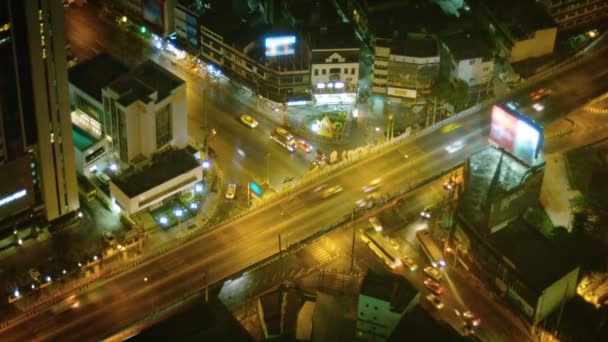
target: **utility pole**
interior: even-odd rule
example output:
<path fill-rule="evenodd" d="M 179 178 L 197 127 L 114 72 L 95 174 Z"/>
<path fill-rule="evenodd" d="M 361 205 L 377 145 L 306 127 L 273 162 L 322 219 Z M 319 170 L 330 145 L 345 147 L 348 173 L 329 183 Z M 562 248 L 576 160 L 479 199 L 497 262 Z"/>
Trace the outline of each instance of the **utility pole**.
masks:
<path fill-rule="evenodd" d="M 354 271 L 355 257 L 355 245 L 356 237 L 355 218 L 355 209 L 353 208 L 351 216 L 352 232 L 352 240 L 351 259 L 351 273 L 355 272 Z"/>
<path fill-rule="evenodd" d="M 437 101 L 437 97 L 435 97 L 434 100 L 433 117 L 433 124 L 437 123 L 436 122 L 436 117 Z"/>
<path fill-rule="evenodd" d="M 289 127 L 289 122 L 287 114 L 287 107 L 285 102 L 283 102 L 282 106 L 283 122 L 283 126 L 285 127 Z"/>
<path fill-rule="evenodd" d="M 266 183 L 269 187 L 270 186 L 269 179 L 269 165 L 270 153 L 267 153 L 266 156 Z"/>
<path fill-rule="evenodd" d="M 279 233 L 278 237 L 279 247 L 279 256 L 280 274 L 280 281 L 282 285 L 283 283 L 283 270 L 282 251 L 281 240 L 281 236 Z"/>
<path fill-rule="evenodd" d="M 204 272 L 203 274 L 204 292 L 204 301 L 207 302 L 208 302 L 208 285 L 207 276 L 207 272 Z"/>

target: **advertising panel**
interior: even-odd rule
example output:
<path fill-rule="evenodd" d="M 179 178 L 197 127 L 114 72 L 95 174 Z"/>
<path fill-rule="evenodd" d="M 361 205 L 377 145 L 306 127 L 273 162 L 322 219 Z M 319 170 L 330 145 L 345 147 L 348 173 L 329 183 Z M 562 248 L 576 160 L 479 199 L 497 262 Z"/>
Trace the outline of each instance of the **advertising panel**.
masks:
<path fill-rule="evenodd" d="M 490 140 L 508 151 L 521 160 L 527 162 L 533 162 L 542 146 L 542 129 L 533 123 L 514 113 L 509 112 L 500 106 L 494 105 L 492 109 L 491 125 L 490 130 Z"/>
<path fill-rule="evenodd" d="M 29 159 L 27 156 L 0 166 L 0 173 L 2 177 L 0 180 L 0 221 L 8 216 L 14 215 L 34 204 L 35 198 L 33 188 L 33 183 L 30 166 Z"/>
<path fill-rule="evenodd" d="M 417 92 L 418 91 L 409 89 L 401 88 L 388 87 L 387 90 L 387 95 L 392 96 L 402 97 L 409 98 L 416 98 L 417 94 Z"/>
<path fill-rule="evenodd" d="M 291 55 L 295 55 L 295 49 L 296 37 L 293 35 L 286 36 L 281 36 L 269 37 L 265 38 L 265 56 L 268 57 L 280 56 Z"/>

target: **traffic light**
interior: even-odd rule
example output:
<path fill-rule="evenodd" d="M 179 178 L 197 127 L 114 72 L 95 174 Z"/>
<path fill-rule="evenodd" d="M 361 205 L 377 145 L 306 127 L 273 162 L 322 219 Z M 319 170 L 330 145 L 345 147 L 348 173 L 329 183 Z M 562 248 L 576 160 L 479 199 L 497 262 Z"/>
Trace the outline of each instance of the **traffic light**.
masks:
<path fill-rule="evenodd" d="M 141 26 L 140 28 L 140 32 L 141 34 L 145 34 L 147 31 L 146 27 L 145 26 Z"/>

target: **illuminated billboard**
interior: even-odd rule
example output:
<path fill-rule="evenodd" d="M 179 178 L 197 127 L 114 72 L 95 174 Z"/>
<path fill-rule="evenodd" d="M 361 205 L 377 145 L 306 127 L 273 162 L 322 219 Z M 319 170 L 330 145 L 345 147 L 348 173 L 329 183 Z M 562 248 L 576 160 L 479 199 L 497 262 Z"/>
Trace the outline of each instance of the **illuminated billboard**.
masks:
<path fill-rule="evenodd" d="M 508 112 L 505 108 L 495 105 L 492 109 L 491 125 L 490 130 L 490 140 L 510 152 L 516 157 L 523 161 L 530 163 L 534 161 L 542 146 L 542 129 L 533 123 L 514 113 Z"/>
<path fill-rule="evenodd" d="M 286 36 L 281 36 L 269 37 L 265 38 L 265 56 L 268 57 L 280 56 L 291 55 L 295 55 L 295 49 L 296 37 L 293 35 Z"/>

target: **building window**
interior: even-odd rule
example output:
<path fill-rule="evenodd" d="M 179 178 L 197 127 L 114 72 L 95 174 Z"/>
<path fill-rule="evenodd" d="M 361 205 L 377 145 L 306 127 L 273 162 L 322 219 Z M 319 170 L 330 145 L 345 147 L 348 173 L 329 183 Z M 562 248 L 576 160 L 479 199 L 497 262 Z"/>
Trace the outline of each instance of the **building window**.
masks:
<path fill-rule="evenodd" d="M 172 127 L 171 123 L 172 119 L 170 104 L 169 104 L 157 111 L 156 116 L 156 147 L 160 148 L 167 143 L 172 140 Z"/>
<path fill-rule="evenodd" d="M 470 60 L 469 63 L 471 65 L 475 64 L 475 60 Z"/>
<path fill-rule="evenodd" d="M 348 68 L 344 68 L 344 69 L 343 73 L 346 74 L 348 74 Z"/>
<path fill-rule="evenodd" d="M 319 70 L 315 68 L 314 71 L 314 76 L 318 76 L 319 74 L 318 70 L 319 72 Z"/>
<path fill-rule="evenodd" d="M 351 68 L 351 74 L 353 74 L 354 76 L 355 72 L 355 68 Z"/>
<path fill-rule="evenodd" d="M 327 70 L 326 69 L 322 69 L 322 75 L 326 75 Z"/>

